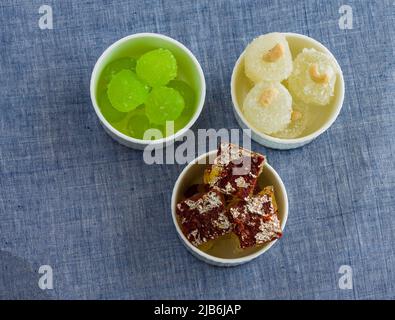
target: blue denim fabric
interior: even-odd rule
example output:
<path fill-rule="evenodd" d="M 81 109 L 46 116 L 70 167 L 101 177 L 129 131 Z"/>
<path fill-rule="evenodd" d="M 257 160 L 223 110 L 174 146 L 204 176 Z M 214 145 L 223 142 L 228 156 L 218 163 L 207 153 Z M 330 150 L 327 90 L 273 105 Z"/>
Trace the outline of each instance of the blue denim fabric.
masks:
<path fill-rule="evenodd" d="M 0 8 L 0 298 L 124 299 L 128 298 L 225 299 L 355 299 L 395 298 L 395 173 L 394 164 L 395 110 L 393 94 L 395 90 L 394 45 L 395 6 L 392 1 L 346 1 L 353 9 L 353 30 L 342 30 L 338 26 L 340 1 L 265 1 L 251 0 L 151 1 L 147 0 L 99 1 L 25 1 L 1 0 Z M 236 59 L 251 39 L 258 35 L 272 31 L 297 32 L 313 37 L 328 47 L 336 57 L 343 70 L 346 86 L 346 96 L 340 116 L 329 130 L 309 145 L 296 150 L 275 151 L 253 143 L 254 150 L 264 153 L 283 179 L 288 191 L 290 210 L 284 237 L 264 255 L 246 265 L 228 269 L 209 266 L 190 255 L 177 237 L 170 214 L 171 191 L 183 165 L 145 165 L 141 152 L 126 148 L 113 141 L 100 126 L 90 102 L 89 83 L 92 68 L 103 50 L 121 37 L 138 32 L 155 32 L 168 35 L 184 43 L 200 60 L 207 82 L 207 95 L 204 109 L 194 128 L 239 128 L 231 111 L 230 76 Z M 39 266 L 49 264 L 53 269 L 53 290 L 38 291 Z M 50 4 L 53 10 L 53 30 L 41 30 L 38 26 L 41 4 Z M 341 290 L 338 285 L 340 265 L 351 265 L 353 272 L 353 290 Z"/>

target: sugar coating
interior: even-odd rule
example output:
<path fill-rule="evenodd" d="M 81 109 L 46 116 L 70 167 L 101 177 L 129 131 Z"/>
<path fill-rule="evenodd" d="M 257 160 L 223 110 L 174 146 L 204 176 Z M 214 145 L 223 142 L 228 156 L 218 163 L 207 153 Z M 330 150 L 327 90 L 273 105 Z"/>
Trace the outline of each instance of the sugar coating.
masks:
<path fill-rule="evenodd" d="M 172 121 L 177 119 L 181 114 L 183 110 L 185 105 L 184 100 L 181 94 L 176 90 L 172 88 L 164 87 L 157 87 L 153 88 L 149 95 L 145 104 L 146 108 L 146 114 L 149 120 L 153 123 L 159 125 L 164 125 L 168 121 Z"/>
<path fill-rule="evenodd" d="M 256 129 L 266 134 L 271 134 L 277 132 L 286 128 L 291 121 L 292 105 L 292 97 L 286 88 L 281 83 L 260 82 L 253 87 L 247 95 L 244 101 L 242 111 L 247 121 Z M 263 105 L 261 100 L 262 96 L 268 90 L 273 90 L 277 92 L 271 100 L 269 104 Z"/>
<path fill-rule="evenodd" d="M 258 233 L 256 233 L 255 238 L 257 244 L 263 244 L 263 243 L 271 241 L 280 237 L 281 237 L 281 231 L 280 222 L 277 216 L 278 215 L 272 215 L 265 221 L 261 220 Z"/>
<path fill-rule="evenodd" d="M 297 103 L 296 104 L 294 100 L 292 108 L 292 112 L 299 112 L 301 115 L 300 119 L 292 120 L 292 114 L 291 117 L 291 121 L 288 126 L 284 129 L 273 134 L 274 138 L 275 137 L 286 139 L 291 139 L 300 137 L 306 129 L 311 117 L 311 113 L 310 109 L 308 105 L 304 103 Z"/>
<path fill-rule="evenodd" d="M 213 164 L 206 169 L 204 175 L 204 183 L 208 185 L 212 188 L 224 194 L 241 198 L 245 198 L 252 193 L 257 182 L 257 178 L 262 172 L 265 161 L 265 157 L 262 155 L 229 143 L 221 143 L 216 157 Z"/>
<path fill-rule="evenodd" d="M 239 238 L 241 248 L 246 248 L 265 243 L 281 237 L 282 233 L 280 222 L 278 216 L 278 210 L 275 198 L 273 186 L 267 186 L 259 193 L 255 195 L 252 195 L 231 205 L 229 209 L 230 219 L 234 226 L 233 231 Z"/>
<path fill-rule="evenodd" d="M 292 95 L 303 102 L 318 105 L 327 105 L 334 94 L 334 91 L 336 79 L 336 69 L 330 56 L 324 53 L 311 48 L 312 49 L 305 49 L 300 53 L 298 55 L 294 61 L 294 66 L 293 71 L 288 80 L 289 88 Z M 314 72 L 317 72 L 317 76 L 326 77 L 326 79 L 322 79 L 322 81 L 314 80 Z"/>
<path fill-rule="evenodd" d="M 129 57 L 125 57 L 113 61 L 108 64 L 104 69 L 102 75 L 102 79 L 104 80 L 105 84 L 106 87 L 114 75 L 118 73 L 120 71 L 125 69 L 128 70 L 135 71 L 136 64 L 136 60 L 133 58 Z"/>
<path fill-rule="evenodd" d="M 177 75 L 177 63 L 176 59 L 172 53 L 166 49 L 160 48 L 148 52 L 143 55 L 138 59 L 136 67 L 136 71 L 137 75 L 151 86 L 153 87 L 162 86 L 166 85 L 170 80 L 174 79 Z"/>
<path fill-rule="evenodd" d="M 145 101 L 148 95 L 149 89 L 147 86 L 140 82 L 136 75 L 133 71 L 124 69 L 114 75 L 109 83 L 107 92 L 109 100 L 114 108 L 122 112 L 126 112 L 130 111 L 134 109 Z"/>
<path fill-rule="evenodd" d="M 197 247 L 211 240 L 213 240 L 231 231 L 232 225 L 229 220 L 227 211 L 225 207 L 225 201 L 223 195 L 217 191 L 212 190 L 202 194 L 198 194 L 178 203 L 176 211 L 180 219 L 182 229 L 184 234 L 191 243 Z"/>
<path fill-rule="evenodd" d="M 265 80 L 266 81 L 281 81 L 289 77 L 292 71 L 292 58 L 288 43 L 284 35 L 280 33 L 268 33 L 270 34 L 263 35 L 255 39 L 247 46 L 244 57 L 245 65 L 245 74 L 255 83 Z M 282 52 L 283 50 L 281 57 L 274 61 L 268 61 L 265 57 L 269 52 L 271 50 L 277 46 L 281 46 Z"/>

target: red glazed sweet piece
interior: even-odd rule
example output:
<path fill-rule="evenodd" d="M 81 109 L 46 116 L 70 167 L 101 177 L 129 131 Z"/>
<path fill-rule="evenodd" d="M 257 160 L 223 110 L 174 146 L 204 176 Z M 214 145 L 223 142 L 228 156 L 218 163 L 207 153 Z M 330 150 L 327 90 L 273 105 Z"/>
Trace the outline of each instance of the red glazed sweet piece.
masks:
<path fill-rule="evenodd" d="M 229 232 L 232 226 L 228 218 L 227 211 L 225 207 L 225 201 L 223 195 L 219 192 L 215 190 L 211 190 L 205 193 L 195 195 L 178 203 L 176 211 L 180 219 L 180 222 L 183 233 L 192 244 L 197 247 L 211 240 L 213 240 Z"/>
<path fill-rule="evenodd" d="M 246 248 L 261 244 L 280 238 L 282 234 L 280 223 L 277 212 L 277 206 L 275 201 L 273 187 L 265 187 L 263 191 L 256 195 L 252 195 L 242 200 L 238 201 L 230 207 L 229 211 L 230 215 L 230 219 L 234 226 L 233 231 L 239 238 L 241 248 Z"/>
<path fill-rule="evenodd" d="M 204 182 L 213 188 L 229 196 L 235 196 L 241 199 L 244 199 L 252 193 L 255 187 L 259 175 L 261 174 L 265 160 L 263 155 L 250 151 L 229 143 L 221 144 L 216 158 L 214 161 L 213 165 L 206 169 L 204 176 Z"/>

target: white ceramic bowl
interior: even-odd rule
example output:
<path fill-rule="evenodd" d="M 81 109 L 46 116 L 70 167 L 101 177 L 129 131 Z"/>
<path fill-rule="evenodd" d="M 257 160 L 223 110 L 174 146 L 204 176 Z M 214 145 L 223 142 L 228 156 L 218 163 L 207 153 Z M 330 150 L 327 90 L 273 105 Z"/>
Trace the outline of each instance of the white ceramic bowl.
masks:
<path fill-rule="evenodd" d="M 323 45 L 319 42 L 307 36 L 294 33 L 283 33 L 288 41 L 293 58 L 305 48 L 312 48 L 325 53 L 332 57 L 338 70 L 338 74 L 335 89 L 335 95 L 332 99 L 330 107 L 331 111 L 330 115 L 315 124 L 312 130 L 302 137 L 291 139 L 276 138 L 258 131 L 252 127 L 245 118 L 241 111 L 244 99 L 252 85 L 251 81 L 245 76 L 244 69 L 244 51 L 240 56 L 237 61 L 233 70 L 231 81 L 231 92 L 234 114 L 240 126 L 244 129 L 251 129 L 251 138 L 260 144 L 273 149 L 291 149 L 300 147 L 312 141 L 328 129 L 336 119 L 339 114 L 343 104 L 345 89 L 343 74 L 341 69 L 337 61 L 330 51 Z"/>
<path fill-rule="evenodd" d="M 193 54 L 181 43 L 169 37 L 160 34 L 150 33 L 138 33 L 122 38 L 107 48 L 97 61 L 92 72 L 90 84 L 90 93 L 93 107 L 101 123 L 108 134 L 117 141 L 125 146 L 137 149 L 143 149 L 149 145 L 159 147 L 174 143 L 175 139 L 181 136 L 195 123 L 201 112 L 205 101 L 206 85 L 204 75 L 201 66 Z M 177 60 L 179 73 L 188 74 L 188 78 L 193 82 L 192 86 L 196 88 L 195 92 L 198 98 L 196 104 L 196 110 L 194 116 L 186 126 L 173 135 L 157 140 L 143 140 L 130 137 L 120 132 L 111 125 L 104 117 L 101 112 L 97 102 L 96 91 L 100 75 L 102 71 L 109 62 L 136 52 L 141 53 L 158 48 L 158 47 L 169 49 L 175 56 Z"/>
<path fill-rule="evenodd" d="M 210 264 L 224 267 L 240 265 L 250 261 L 261 255 L 272 247 L 278 241 L 276 240 L 268 243 L 247 255 L 243 257 L 231 259 L 217 257 L 206 253 L 191 244 L 184 235 L 177 221 L 176 206 L 179 201 L 183 199 L 183 194 L 188 187 L 196 183 L 202 183 L 203 177 L 203 173 L 206 167 L 206 163 L 211 163 L 216 156 L 218 150 L 214 150 L 200 156 L 186 166 L 179 176 L 175 184 L 172 195 L 172 202 L 171 204 L 173 221 L 178 235 L 184 245 L 194 256 L 203 261 Z M 288 215 L 288 199 L 285 187 L 280 177 L 274 169 L 267 163 L 263 166 L 263 171 L 259 179 L 264 181 L 264 185 L 274 185 L 276 199 L 278 206 L 279 217 L 282 230 L 284 230 Z"/>

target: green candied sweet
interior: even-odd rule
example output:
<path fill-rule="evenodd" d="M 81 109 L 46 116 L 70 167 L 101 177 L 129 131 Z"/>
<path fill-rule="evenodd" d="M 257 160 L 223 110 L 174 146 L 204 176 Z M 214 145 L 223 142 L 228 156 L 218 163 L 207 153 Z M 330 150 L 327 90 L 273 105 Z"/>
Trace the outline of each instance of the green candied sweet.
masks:
<path fill-rule="evenodd" d="M 110 102 L 108 98 L 107 93 L 103 90 L 98 97 L 98 104 L 101 112 L 105 118 L 105 119 L 111 123 L 115 123 L 121 121 L 127 114 L 128 113 L 121 112 L 114 108 Z"/>
<path fill-rule="evenodd" d="M 135 73 L 129 70 L 122 70 L 113 76 L 108 86 L 107 92 L 109 100 L 114 108 L 122 112 L 128 112 L 134 109 L 138 106 L 145 102 L 149 92 L 149 88 L 138 79 Z"/>
<path fill-rule="evenodd" d="M 195 95 L 194 91 L 185 81 L 179 80 L 173 80 L 168 83 L 168 87 L 170 87 L 176 90 L 183 96 L 185 104 L 185 108 L 183 112 L 184 113 L 190 109 L 194 109 L 195 99 Z"/>
<path fill-rule="evenodd" d="M 127 129 L 130 135 L 135 138 L 139 139 L 143 139 L 145 131 L 146 132 L 149 128 L 150 130 L 150 125 L 149 121 L 147 117 L 144 113 L 138 113 L 133 115 L 129 118 L 129 120 L 127 125 Z"/>
<path fill-rule="evenodd" d="M 177 75 L 177 62 L 173 54 L 167 49 L 160 48 L 148 52 L 144 54 L 138 59 L 136 67 L 136 72 L 139 78 L 143 80 L 148 84 L 153 87 L 163 86 L 167 84 L 170 80 L 174 79 Z"/>
<path fill-rule="evenodd" d="M 179 80 L 173 80 L 169 82 L 168 86 L 176 90 L 183 96 L 185 103 L 185 107 L 180 117 L 176 119 L 174 124 L 175 132 L 179 131 L 187 125 L 192 118 L 195 112 L 195 94 L 193 90 L 185 81 Z"/>
<path fill-rule="evenodd" d="M 114 75 L 123 69 L 135 71 L 136 65 L 136 59 L 129 57 L 125 57 L 113 61 L 108 64 L 103 70 L 101 75 L 100 84 L 103 89 L 105 89 Z"/>
<path fill-rule="evenodd" d="M 157 87 L 152 90 L 147 99 L 145 103 L 146 109 L 146 114 L 151 123 L 160 125 L 164 125 L 168 121 L 176 120 L 181 114 L 184 108 L 185 104 L 184 100 L 182 96 L 179 92 L 172 88 L 164 87 Z"/>

